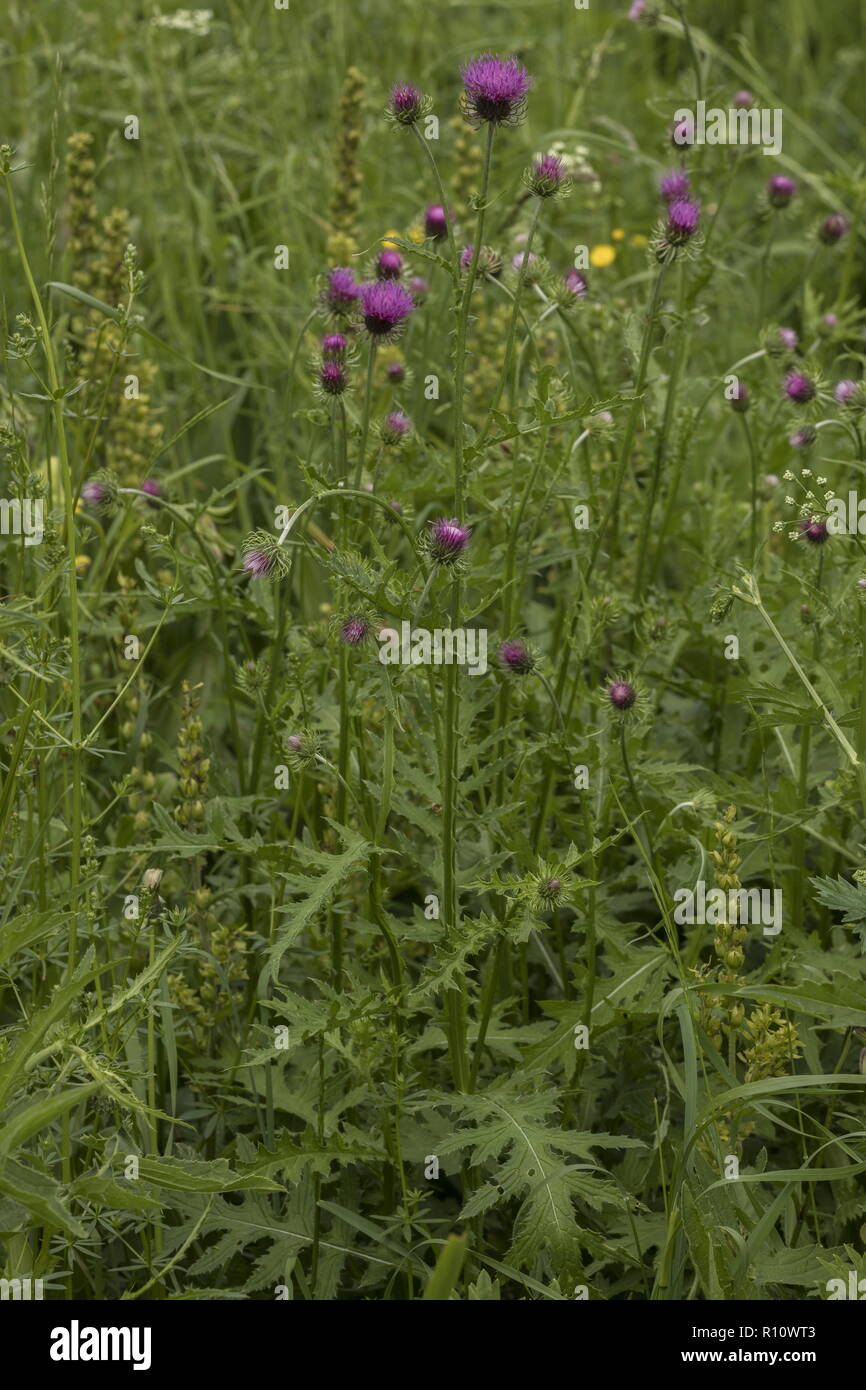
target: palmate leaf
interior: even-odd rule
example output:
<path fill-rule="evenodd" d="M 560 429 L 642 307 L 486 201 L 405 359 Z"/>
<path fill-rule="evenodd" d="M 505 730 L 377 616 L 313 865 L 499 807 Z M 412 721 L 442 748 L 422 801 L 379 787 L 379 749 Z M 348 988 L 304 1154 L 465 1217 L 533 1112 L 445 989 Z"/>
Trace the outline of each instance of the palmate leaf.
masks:
<path fill-rule="evenodd" d="M 305 869 L 318 868 L 320 873 L 295 872 L 280 875 L 286 882 L 290 893 L 297 895 L 297 901 L 278 909 L 278 913 L 289 918 L 288 923 L 279 933 L 268 958 L 268 968 L 272 979 L 276 979 L 282 957 L 305 929 L 329 906 L 343 882 L 366 863 L 373 846 L 355 831 L 329 821 L 345 847 L 342 853 L 331 854 L 315 850 L 299 841 L 295 846 L 295 852 Z"/>
<path fill-rule="evenodd" d="M 494 1163 L 493 1176 L 471 1196 L 460 1215 L 465 1220 L 511 1198 L 520 1202 L 513 1228 L 513 1245 L 505 1258 L 522 1268 L 531 1266 L 543 1250 L 548 1253 L 558 1274 L 576 1275 L 583 1267 L 585 1250 L 596 1258 L 634 1261 L 630 1252 L 610 1246 L 598 1233 L 577 1221 L 576 1206 L 595 1211 L 610 1207 L 625 1211 L 628 1201 L 592 1157 L 593 1148 L 643 1147 L 642 1141 L 603 1134 L 577 1133 L 559 1128 L 550 1092 L 533 1092 L 508 1078 L 499 1080 L 482 1093 L 451 1098 L 446 1103 L 460 1116 L 457 1133 L 440 1145 L 440 1155 L 468 1150 L 474 1165 Z"/>

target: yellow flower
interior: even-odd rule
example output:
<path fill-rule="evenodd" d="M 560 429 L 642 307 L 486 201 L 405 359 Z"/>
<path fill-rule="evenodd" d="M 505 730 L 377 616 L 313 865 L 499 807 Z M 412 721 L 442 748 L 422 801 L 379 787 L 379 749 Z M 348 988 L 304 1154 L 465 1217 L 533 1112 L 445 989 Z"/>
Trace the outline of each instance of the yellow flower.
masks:
<path fill-rule="evenodd" d="M 384 249 L 398 250 L 397 243 L 389 238 L 399 237 L 402 235 L 400 231 L 393 229 L 388 230 L 390 231 L 386 231 L 381 243 Z"/>
<path fill-rule="evenodd" d="M 637 249 L 644 249 L 648 243 L 648 238 L 642 234 L 634 234 L 630 240 L 630 244 Z"/>
<path fill-rule="evenodd" d="M 616 252 L 613 246 L 606 244 L 601 244 L 592 248 L 590 252 L 589 259 L 591 265 L 596 268 L 603 268 L 611 265 L 616 258 Z"/>
<path fill-rule="evenodd" d="M 611 231 L 611 240 L 617 242 L 623 241 L 625 237 L 625 231 L 621 228 L 616 228 Z"/>
<path fill-rule="evenodd" d="M 91 563 L 91 557 L 85 554 L 76 555 L 75 562 L 75 568 L 78 575 L 85 574 Z"/>
<path fill-rule="evenodd" d="M 410 229 L 408 235 L 409 240 L 416 244 L 420 244 L 424 242 L 425 238 L 425 231 L 420 223 L 415 223 Z"/>

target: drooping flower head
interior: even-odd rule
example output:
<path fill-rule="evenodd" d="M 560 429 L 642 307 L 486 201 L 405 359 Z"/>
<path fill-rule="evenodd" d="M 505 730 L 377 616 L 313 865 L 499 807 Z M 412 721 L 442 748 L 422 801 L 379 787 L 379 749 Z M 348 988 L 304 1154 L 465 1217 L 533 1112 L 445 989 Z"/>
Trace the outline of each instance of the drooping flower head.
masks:
<path fill-rule="evenodd" d="M 749 409 L 750 399 L 748 389 L 743 382 L 738 381 L 734 386 L 731 397 L 731 405 L 733 410 L 738 413 L 744 413 Z"/>
<path fill-rule="evenodd" d="M 347 267 L 337 267 L 328 273 L 326 285 L 322 293 L 322 299 L 325 306 L 331 313 L 340 318 L 347 318 L 352 316 L 356 309 L 362 288 L 357 284 L 352 270 Z"/>
<path fill-rule="evenodd" d="M 515 640 L 509 640 L 502 643 L 498 650 L 498 657 L 504 669 L 511 674 L 521 676 L 532 672 L 536 664 L 536 658 L 529 648 L 522 642 Z"/>
<path fill-rule="evenodd" d="M 780 174 L 775 174 L 770 177 L 766 186 L 766 197 L 773 208 L 786 208 L 798 192 L 798 186 L 796 181 L 787 176 Z"/>
<path fill-rule="evenodd" d="M 814 397 L 816 390 L 815 386 L 811 379 L 802 372 L 792 371 L 785 376 L 784 390 L 788 399 L 798 404 L 804 404 L 808 402 Z"/>
<path fill-rule="evenodd" d="M 445 209 L 442 205 L 435 204 L 427 207 L 424 220 L 424 228 L 426 236 L 440 241 L 447 236 L 447 215 Z"/>
<path fill-rule="evenodd" d="M 464 90 L 461 100 L 461 109 L 466 120 L 477 127 L 485 123 L 496 125 L 517 125 L 525 114 L 526 96 L 532 84 L 532 79 L 523 65 L 514 57 L 504 58 L 487 52 L 466 64 L 461 71 Z"/>
<path fill-rule="evenodd" d="M 459 560 L 465 550 L 471 535 L 471 529 L 461 525 L 457 519 L 441 518 L 430 523 L 430 528 L 427 538 L 427 548 L 433 560 L 440 565 L 450 565 Z"/>
<path fill-rule="evenodd" d="M 258 529 L 247 536 L 243 544 L 243 569 L 251 578 L 275 580 L 283 577 L 290 571 L 290 560 L 287 553 L 281 546 L 278 539 L 273 533 Z"/>
<path fill-rule="evenodd" d="M 392 86 L 386 111 L 392 120 L 401 125 L 410 126 L 425 114 L 425 100 L 421 92 L 414 84 L 399 82 Z"/>
<path fill-rule="evenodd" d="M 360 289 L 363 322 L 368 333 L 374 340 L 383 341 L 393 339 L 401 332 L 415 307 L 412 295 L 396 280 L 384 280 L 363 284 Z"/>
<path fill-rule="evenodd" d="M 681 244 L 692 238 L 698 230 L 700 218 L 700 209 L 698 204 L 688 199 L 676 199 L 669 204 L 667 218 L 667 233 L 670 240 L 676 244 Z"/>
<path fill-rule="evenodd" d="M 271 573 L 272 563 L 268 554 L 262 549 L 251 548 L 243 557 L 243 569 L 254 578 L 266 578 Z"/>
<path fill-rule="evenodd" d="M 833 245 L 842 239 L 849 232 L 849 222 L 841 213 L 833 213 L 824 220 L 819 229 L 819 238 L 825 245 Z"/>
<path fill-rule="evenodd" d="M 384 249 L 379 255 L 376 262 L 376 277 L 380 280 L 398 280 L 403 270 L 403 260 L 399 252 L 393 249 Z"/>
<path fill-rule="evenodd" d="M 532 166 L 524 173 L 524 182 L 534 195 L 541 198 L 550 198 L 561 197 L 570 190 L 572 182 L 562 158 L 554 154 L 546 154 L 536 159 Z"/>
<path fill-rule="evenodd" d="M 676 201 L 688 199 L 689 193 L 689 176 L 685 169 L 672 170 L 665 174 L 660 181 L 659 187 L 662 198 L 669 204 Z"/>

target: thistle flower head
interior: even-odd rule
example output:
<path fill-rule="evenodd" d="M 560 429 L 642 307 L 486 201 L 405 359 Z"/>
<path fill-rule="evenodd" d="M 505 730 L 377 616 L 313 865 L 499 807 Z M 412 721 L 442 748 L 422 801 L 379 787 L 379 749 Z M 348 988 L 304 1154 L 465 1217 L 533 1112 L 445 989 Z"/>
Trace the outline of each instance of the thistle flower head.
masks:
<path fill-rule="evenodd" d="M 689 176 L 685 169 L 681 168 L 677 170 L 671 170 L 661 178 L 659 188 L 662 198 L 669 204 L 674 202 L 688 199 L 690 189 L 689 184 Z"/>
<path fill-rule="evenodd" d="M 832 213 L 821 223 L 818 234 L 821 241 L 827 245 L 833 245 L 845 237 L 849 230 L 849 222 L 841 213 Z"/>
<path fill-rule="evenodd" d="M 397 82 L 392 86 L 385 114 L 397 125 L 409 127 L 423 117 L 430 108 L 430 102 L 413 83 Z"/>
<path fill-rule="evenodd" d="M 502 259 L 493 248 L 484 245 L 480 248 L 477 265 L 477 273 L 495 278 L 501 274 L 502 266 Z M 460 270 L 468 271 L 472 264 L 474 253 L 474 244 L 466 244 L 461 251 L 460 260 Z"/>
<path fill-rule="evenodd" d="M 364 284 L 360 288 L 363 321 L 367 332 L 373 340 L 384 341 L 392 339 L 399 334 L 415 307 L 412 295 L 396 280 L 381 280 Z"/>
<path fill-rule="evenodd" d="M 321 734 L 317 731 L 303 728 L 284 736 L 284 744 L 289 761 L 295 768 L 300 769 L 314 765 L 321 758 L 323 742 Z"/>
<path fill-rule="evenodd" d="M 337 333 L 333 333 L 323 337 L 321 343 L 321 350 L 323 358 L 340 358 L 344 356 L 347 350 L 347 340 L 344 335 Z"/>
<path fill-rule="evenodd" d="M 667 217 L 667 233 L 670 240 L 677 244 L 684 243 L 693 237 L 698 229 L 700 217 L 700 209 L 698 204 L 686 198 L 678 198 L 669 203 Z"/>
<path fill-rule="evenodd" d="M 322 303 L 337 318 L 349 318 L 355 313 L 361 290 L 350 267 L 337 267 L 328 272 L 325 286 L 322 292 Z"/>
<path fill-rule="evenodd" d="M 269 575 L 271 568 L 271 561 L 265 549 L 251 548 L 245 554 L 243 560 L 243 569 L 254 578 L 264 578 Z"/>
<path fill-rule="evenodd" d="M 424 218 L 424 228 L 426 236 L 438 240 L 445 238 L 447 234 L 447 216 L 444 206 L 437 204 L 427 206 Z"/>
<path fill-rule="evenodd" d="M 386 371 L 386 375 L 388 380 L 391 385 L 398 385 L 402 384 L 405 378 L 406 372 L 404 364 L 398 361 L 394 361 L 387 364 Z"/>
<path fill-rule="evenodd" d="M 409 288 L 416 306 L 422 303 L 428 292 L 429 288 L 427 280 L 420 276 L 413 276 L 409 282 Z"/>
<path fill-rule="evenodd" d="M 829 539 L 829 532 L 826 522 L 819 517 L 803 517 L 799 523 L 799 528 L 803 537 L 810 545 L 817 546 L 823 545 Z"/>
<path fill-rule="evenodd" d="M 632 709 L 637 699 L 637 692 L 635 687 L 625 679 L 615 679 L 607 687 L 606 693 L 610 705 L 615 712 L 625 713 Z"/>
<path fill-rule="evenodd" d="M 736 108 L 744 108 L 751 107 L 754 101 L 754 97 L 752 92 L 746 89 L 742 89 L 735 94 L 733 98 L 733 106 Z"/>
<path fill-rule="evenodd" d="M 771 176 L 766 185 L 766 196 L 771 207 L 779 209 L 787 207 L 798 192 L 797 182 L 786 175 L 776 174 Z"/>
<path fill-rule="evenodd" d="M 107 511 L 111 509 L 117 500 L 117 484 L 112 475 L 102 469 L 101 471 L 85 481 L 82 485 L 80 493 L 81 500 L 84 505 L 96 511 Z"/>
<path fill-rule="evenodd" d="M 393 410 L 387 415 L 381 425 L 380 430 L 381 439 L 384 444 L 394 446 L 399 445 L 404 442 L 411 432 L 411 421 L 405 413 L 399 410 Z"/>
<path fill-rule="evenodd" d="M 243 553 L 242 568 L 252 578 L 273 580 L 284 577 L 290 569 L 290 561 L 275 535 L 266 531 L 258 530 L 246 537 L 242 547 Z"/>
<path fill-rule="evenodd" d="M 354 648 L 363 645 L 371 635 L 374 625 L 368 616 L 361 614 L 352 614 L 339 621 L 338 628 L 340 640 L 346 645 Z"/>
<path fill-rule="evenodd" d="M 514 57 L 504 58 L 487 52 L 466 64 L 461 71 L 464 90 L 461 100 L 461 110 L 466 120 L 476 126 L 488 123 L 495 126 L 518 124 L 525 114 L 526 96 L 532 84 L 532 79 L 523 65 Z"/>
<path fill-rule="evenodd" d="M 745 413 L 749 408 L 750 402 L 750 398 L 748 389 L 743 382 L 737 381 L 733 388 L 732 394 L 730 399 L 732 409 L 738 413 Z"/>
<path fill-rule="evenodd" d="M 524 182 L 533 194 L 542 199 L 562 197 L 570 190 L 572 182 L 562 158 L 557 155 L 548 153 L 538 157 L 533 164 L 524 174 Z"/>
<path fill-rule="evenodd" d="M 430 528 L 426 539 L 428 552 L 435 563 L 442 565 L 451 565 L 460 559 L 464 552 L 471 536 L 471 529 L 461 525 L 457 519 L 440 518 L 430 523 Z"/>
<path fill-rule="evenodd" d="M 786 374 L 784 385 L 784 392 L 788 399 L 797 404 L 805 404 L 815 396 L 816 388 L 812 380 L 802 372 L 791 371 Z"/>
<path fill-rule="evenodd" d="M 399 252 L 393 249 L 383 249 L 376 260 L 375 273 L 378 280 L 398 280 L 403 270 L 403 259 Z"/>
<path fill-rule="evenodd" d="M 852 379 L 843 379 L 836 384 L 833 393 L 835 401 L 843 407 L 858 406 L 861 402 L 861 383 Z"/>
<path fill-rule="evenodd" d="M 317 386 L 323 395 L 331 397 L 341 396 L 345 391 L 348 385 L 348 376 L 345 364 L 335 356 L 322 361 L 317 370 Z"/>
<path fill-rule="evenodd" d="M 789 444 L 794 448 L 798 450 L 806 450 L 810 448 L 815 444 L 817 437 L 817 433 L 813 425 L 805 425 L 792 433 L 789 438 Z"/>
<path fill-rule="evenodd" d="M 799 339 L 798 335 L 794 329 L 787 327 L 779 327 L 777 334 L 778 343 L 782 349 L 792 352 L 796 349 L 799 343 Z"/>
<path fill-rule="evenodd" d="M 157 478 L 149 477 L 140 482 L 140 491 L 145 493 L 150 497 L 155 499 L 161 497 L 162 493 L 162 487 Z"/>
<path fill-rule="evenodd" d="M 579 271 L 573 268 L 566 272 L 564 276 L 564 283 L 567 294 L 575 299 L 583 299 L 587 297 L 588 293 L 588 282 L 585 276 Z"/>
<path fill-rule="evenodd" d="M 537 662 L 534 654 L 523 642 L 516 640 L 509 640 L 502 643 L 497 651 L 498 658 L 504 670 L 512 675 L 521 676 L 531 673 L 535 669 Z"/>

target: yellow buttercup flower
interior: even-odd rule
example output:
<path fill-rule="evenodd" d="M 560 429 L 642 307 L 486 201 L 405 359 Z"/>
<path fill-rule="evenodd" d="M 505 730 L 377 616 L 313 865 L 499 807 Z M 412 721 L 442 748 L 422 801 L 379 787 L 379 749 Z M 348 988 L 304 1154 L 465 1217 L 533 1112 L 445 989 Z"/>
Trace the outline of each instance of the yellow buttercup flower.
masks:
<path fill-rule="evenodd" d="M 625 231 L 621 228 L 616 228 L 611 231 L 611 240 L 615 242 L 623 241 L 625 237 Z"/>
<path fill-rule="evenodd" d="M 75 562 L 75 567 L 77 575 L 84 575 L 91 564 L 91 557 L 85 554 L 76 555 Z"/>
<path fill-rule="evenodd" d="M 616 258 L 616 252 L 613 246 L 606 244 L 599 244 L 590 250 L 589 260 L 591 265 L 595 268 L 603 268 L 611 265 Z"/>
<path fill-rule="evenodd" d="M 385 233 L 381 243 L 384 249 L 390 249 L 395 250 L 399 249 L 396 242 L 389 238 L 399 237 L 402 235 L 399 230 L 391 229 Z"/>

